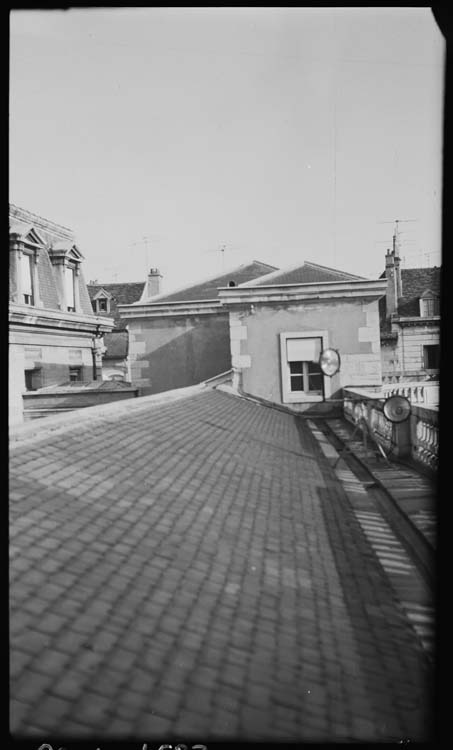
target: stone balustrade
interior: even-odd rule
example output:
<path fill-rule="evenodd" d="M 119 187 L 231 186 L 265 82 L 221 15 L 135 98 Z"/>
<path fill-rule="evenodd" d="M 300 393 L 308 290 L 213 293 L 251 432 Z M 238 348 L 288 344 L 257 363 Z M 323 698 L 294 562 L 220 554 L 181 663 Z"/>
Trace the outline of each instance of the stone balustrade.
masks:
<path fill-rule="evenodd" d="M 413 406 L 410 419 L 411 425 L 411 455 L 414 460 L 433 470 L 437 470 L 438 464 L 439 431 L 438 426 L 438 412 L 435 410 L 421 407 Z"/>
<path fill-rule="evenodd" d="M 377 392 L 348 388 L 343 390 L 344 417 L 356 425 L 362 418 L 366 423 L 372 435 L 383 448 L 397 458 L 411 459 L 418 464 L 431 471 L 436 472 L 438 465 L 438 446 L 439 442 L 438 425 L 438 409 L 424 407 L 411 403 L 411 413 L 408 419 L 399 423 L 392 423 L 384 415 L 383 408 L 386 398 L 396 394 L 385 392 Z M 400 391 L 397 395 L 406 395 Z"/>
<path fill-rule="evenodd" d="M 437 407 L 439 403 L 439 383 L 434 381 L 421 381 L 419 382 L 406 382 L 384 384 L 382 388 L 383 394 L 387 397 L 394 395 L 401 395 L 406 397 L 412 404 L 430 407 Z"/>

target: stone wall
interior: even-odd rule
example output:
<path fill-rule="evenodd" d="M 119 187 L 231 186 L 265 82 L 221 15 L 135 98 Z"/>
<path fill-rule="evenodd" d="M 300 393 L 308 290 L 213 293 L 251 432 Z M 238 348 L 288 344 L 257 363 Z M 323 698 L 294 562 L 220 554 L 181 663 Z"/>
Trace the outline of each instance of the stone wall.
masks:
<path fill-rule="evenodd" d="M 56 332 L 51 334 L 31 328 L 20 330 L 12 329 L 10 333 L 9 360 L 9 418 L 10 424 L 20 423 L 23 418 L 23 395 L 26 391 L 25 374 L 26 370 L 40 370 L 37 379 L 37 387 L 43 387 L 65 383 L 70 380 L 69 371 L 70 366 L 82 367 L 82 382 L 87 382 L 93 379 L 92 336 L 88 334 Z"/>

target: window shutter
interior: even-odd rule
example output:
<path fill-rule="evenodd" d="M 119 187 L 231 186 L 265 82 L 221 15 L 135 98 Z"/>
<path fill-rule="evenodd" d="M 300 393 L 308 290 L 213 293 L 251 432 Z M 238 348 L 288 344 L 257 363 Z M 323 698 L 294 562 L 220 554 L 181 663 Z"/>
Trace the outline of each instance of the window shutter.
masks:
<path fill-rule="evenodd" d="M 22 254 L 20 264 L 22 291 L 24 295 L 32 296 L 32 282 L 31 271 L 30 258 L 28 255 Z"/>
<path fill-rule="evenodd" d="M 293 338 L 287 340 L 287 361 L 318 362 L 321 351 L 321 338 L 309 338 L 291 339 Z"/>
<path fill-rule="evenodd" d="M 74 272 L 72 268 L 65 267 L 65 272 L 66 300 L 67 307 L 75 308 L 74 283 Z"/>

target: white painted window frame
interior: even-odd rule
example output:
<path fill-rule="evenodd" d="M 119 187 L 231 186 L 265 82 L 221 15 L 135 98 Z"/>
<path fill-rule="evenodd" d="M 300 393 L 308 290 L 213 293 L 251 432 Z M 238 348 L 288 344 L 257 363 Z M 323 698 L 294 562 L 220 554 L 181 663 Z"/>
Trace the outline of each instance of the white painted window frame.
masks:
<path fill-rule="evenodd" d="M 19 269 L 20 277 L 20 281 L 23 303 L 32 306 L 35 304 L 35 293 L 33 273 L 33 268 L 34 256 L 32 251 L 29 251 L 25 246 L 20 255 L 20 265 Z M 29 298 L 26 301 L 25 297 Z"/>
<path fill-rule="evenodd" d="M 320 330 L 291 332 L 284 332 L 280 333 L 280 363 L 281 367 L 282 403 L 308 403 L 321 402 L 326 398 L 331 397 L 331 378 L 323 375 L 324 395 L 311 394 L 291 392 L 291 387 L 290 368 L 287 359 L 287 341 L 290 339 L 302 339 L 321 338 L 321 351 L 329 347 L 329 342 L 328 331 L 324 329 Z"/>

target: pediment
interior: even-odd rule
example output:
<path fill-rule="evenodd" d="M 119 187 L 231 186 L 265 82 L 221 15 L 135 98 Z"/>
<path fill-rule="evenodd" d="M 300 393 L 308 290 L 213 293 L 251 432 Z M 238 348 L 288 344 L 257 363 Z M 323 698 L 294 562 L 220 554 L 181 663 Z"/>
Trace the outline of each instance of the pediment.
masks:
<path fill-rule="evenodd" d="M 49 251 L 50 255 L 54 257 L 62 257 L 64 256 L 67 260 L 77 262 L 81 262 L 84 257 L 76 245 L 69 240 L 60 240 L 53 244 Z"/>
<path fill-rule="evenodd" d="M 24 242 L 31 242 L 31 243 L 43 246 L 47 244 L 45 240 L 33 226 L 24 237 Z"/>
<path fill-rule="evenodd" d="M 82 254 L 75 244 L 70 248 L 68 255 L 68 259 L 80 262 L 80 261 L 84 259 Z"/>
<path fill-rule="evenodd" d="M 107 291 L 103 288 L 101 288 L 92 298 L 92 300 L 104 299 L 108 299 L 110 300 L 112 299 L 112 295 Z"/>
<path fill-rule="evenodd" d="M 14 234 L 19 236 L 23 242 L 44 246 L 47 244 L 44 238 L 32 224 L 25 224 L 22 222 L 13 222 L 10 226 L 10 234 Z"/>
<path fill-rule="evenodd" d="M 436 299 L 440 296 L 438 294 L 429 289 L 426 289 L 421 296 L 421 299 Z"/>

